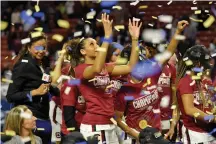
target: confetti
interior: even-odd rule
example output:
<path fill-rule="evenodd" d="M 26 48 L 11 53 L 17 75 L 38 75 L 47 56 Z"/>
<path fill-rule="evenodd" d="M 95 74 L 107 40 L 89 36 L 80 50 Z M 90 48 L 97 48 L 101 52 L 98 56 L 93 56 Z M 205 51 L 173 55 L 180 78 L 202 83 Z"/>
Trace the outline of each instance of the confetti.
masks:
<path fill-rule="evenodd" d="M 196 83 L 195 82 L 194 80 L 188 85 L 192 86 Z"/>
<path fill-rule="evenodd" d="M 159 21 L 161 22 L 168 23 L 172 23 L 173 17 L 174 16 L 168 15 L 161 15 L 159 16 L 158 17 Z"/>
<path fill-rule="evenodd" d="M 5 78 L 2 78 L 2 82 L 11 83 L 13 83 L 13 81 Z"/>
<path fill-rule="evenodd" d="M 209 10 L 205 10 L 205 13 L 209 13 Z"/>
<path fill-rule="evenodd" d="M 197 7 L 191 7 L 191 10 L 197 10 Z"/>
<path fill-rule="evenodd" d="M 42 27 L 38 27 L 33 30 L 36 30 L 42 32 L 43 30 L 43 28 Z"/>
<path fill-rule="evenodd" d="M 87 20 L 85 20 L 85 23 L 87 23 L 91 24 L 91 22 Z"/>
<path fill-rule="evenodd" d="M 64 28 L 68 29 L 69 27 L 70 29 L 70 23 L 69 22 L 65 20 L 59 19 L 57 22 L 58 26 Z"/>
<path fill-rule="evenodd" d="M 96 49 L 96 51 L 101 52 L 106 52 L 108 50 L 106 48 L 100 47 Z"/>
<path fill-rule="evenodd" d="M 203 24 L 204 27 L 207 28 L 211 26 L 215 20 L 215 19 L 211 14 L 209 17 Z"/>
<path fill-rule="evenodd" d="M 208 134 L 211 135 L 216 132 L 216 128 L 215 128 Z"/>
<path fill-rule="evenodd" d="M 59 34 L 54 34 L 52 37 L 52 39 L 54 39 L 59 42 L 61 42 L 63 40 L 63 36 Z"/>
<path fill-rule="evenodd" d="M 102 20 L 100 19 L 95 19 L 99 22 L 102 22 Z"/>
<path fill-rule="evenodd" d="M 155 16 L 152 16 L 153 19 L 159 19 Z"/>
<path fill-rule="evenodd" d="M 197 105 L 201 104 L 195 99 L 194 99 L 193 103 L 195 103 Z"/>
<path fill-rule="evenodd" d="M 134 97 L 132 96 L 126 96 L 125 95 L 124 100 L 129 101 L 135 100 L 134 99 Z"/>
<path fill-rule="evenodd" d="M 166 4 L 169 5 L 172 3 L 172 0 L 171 0 Z"/>
<path fill-rule="evenodd" d="M 171 108 L 172 109 L 176 109 L 176 105 L 172 105 Z"/>
<path fill-rule="evenodd" d="M 89 19 L 93 19 L 96 14 L 96 11 L 92 11 L 88 13 L 87 12 L 86 18 Z"/>
<path fill-rule="evenodd" d="M 183 35 L 176 35 L 175 38 L 177 40 L 185 40 L 187 38 Z"/>
<path fill-rule="evenodd" d="M 22 112 L 20 115 L 20 117 L 27 119 L 31 119 L 32 117 L 32 115 L 26 112 Z"/>
<path fill-rule="evenodd" d="M 202 78 L 199 76 L 192 76 L 192 80 L 200 80 Z"/>
<path fill-rule="evenodd" d="M 163 108 L 165 108 L 169 106 L 170 102 L 170 97 L 169 96 L 165 96 L 161 99 L 160 106 Z"/>
<path fill-rule="evenodd" d="M 112 88 L 114 86 L 112 84 L 108 86 L 107 85 L 106 89 Z"/>
<path fill-rule="evenodd" d="M 193 18 L 194 17 L 189 17 L 192 21 L 197 22 L 203 22 L 203 20 L 199 19 L 201 20 L 197 19 Z"/>
<path fill-rule="evenodd" d="M 148 78 L 147 80 L 147 84 L 150 85 L 151 83 L 151 78 Z"/>
<path fill-rule="evenodd" d="M 94 78 L 90 80 L 87 82 L 91 82 L 96 80 L 96 78 Z"/>
<path fill-rule="evenodd" d="M 136 1 L 129 4 L 135 6 L 139 3 L 139 0 L 136 0 Z"/>
<path fill-rule="evenodd" d="M 193 4 L 197 4 L 196 0 L 193 0 Z"/>
<path fill-rule="evenodd" d="M 0 24 L 1 30 L 1 31 L 5 30 L 8 26 L 8 22 L 2 21 L 1 22 L 1 26 Z"/>
<path fill-rule="evenodd" d="M 38 12 L 40 11 L 40 9 L 38 5 L 35 5 L 35 11 Z"/>
<path fill-rule="evenodd" d="M 71 87 L 66 87 L 65 91 L 63 92 L 67 95 L 68 95 L 71 89 Z"/>
<path fill-rule="evenodd" d="M 125 47 L 120 44 L 115 42 L 114 42 L 112 44 L 114 48 L 119 49 L 121 52 L 124 48 Z"/>
<path fill-rule="evenodd" d="M 157 5 L 158 7 L 162 7 L 162 5 Z"/>
<path fill-rule="evenodd" d="M 156 44 L 161 42 L 165 40 L 166 38 L 166 32 L 164 30 L 160 29 L 145 29 L 142 34 L 142 38 L 143 38 L 145 42 L 150 42 Z"/>
<path fill-rule="evenodd" d="M 31 33 L 31 37 L 34 38 L 42 36 L 42 32 L 36 31 L 38 32 L 35 32 Z"/>
<path fill-rule="evenodd" d="M 185 61 L 189 59 L 190 58 L 187 57 L 183 58 L 183 61 Z"/>
<path fill-rule="evenodd" d="M 198 113 L 195 113 L 192 115 L 196 118 L 201 114 L 197 112 Z"/>
<path fill-rule="evenodd" d="M 187 60 L 186 62 L 185 60 L 185 64 L 188 66 L 193 65 L 193 62 L 191 60 Z"/>
<path fill-rule="evenodd" d="M 153 24 L 149 23 L 147 24 L 152 27 L 153 27 Z"/>
<path fill-rule="evenodd" d="M 156 61 L 164 61 L 169 59 L 172 55 L 172 53 L 168 51 L 164 51 L 163 53 L 158 53 L 160 54 L 155 55 L 155 57 L 154 57 Z"/>
<path fill-rule="evenodd" d="M 145 12 L 139 12 L 140 15 L 145 14 Z"/>
<path fill-rule="evenodd" d="M 37 128 L 38 131 L 44 131 L 46 129 L 42 128 Z"/>
<path fill-rule="evenodd" d="M 147 5 L 143 5 L 138 7 L 140 8 L 138 9 L 145 9 L 149 7 Z"/>
<path fill-rule="evenodd" d="M 168 24 L 164 27 L 167 29 L 171 29 L 172 28 L 172 24 Z"/>
<path fill-rule="evenodd" d="M 28 93 L 27 92 L 27 96 L 30 102 L 32 102 L 32 96 Z"/>
<path fill-rule="evenodd" d="M 133 17 L 133 21 L 140 21 L 140 19 L 138 18 Z"/>
<path fill-rule="evenodd" d="M 82 31 L 76 31 L 78 32 L 74 32 L 74 37 L 78 37 L 82 35 Z"/>
<path fill-rule="evenodd" d="M 118 31 L 120 31 L 120 29 L 125 29 L 125 26 L 123 25 L 117 25 L 113 27 Z"/>
<path fill-rule="evenodd" d="M 6 56 L 5 59 L 8 59 L 8 56 Z"/>
<path fill-rule="evenodd" d="M 194 14 L 201 14 L 201 10 L 196 10 L 195 12 L 194 10 Z"/>
<path fill-rule="evenodd" d="M 115 119 L 114 118 L 110 118 L 110 121 L 115 125 L 117 125 L 117 123 Z"/>
<path fill-rule="evenodd" d="M 216 53 L 212 54 L 211 53 L 211 57 L 215 57 L 216 55 Z"/>
<path fill-rule="evenodd" d="M 68 131 L 74 131 L 75 129 L 75 127 L 70 127 L 72 128 L 67 128 Z"/>
<path fill-rule="evenodd" d="M 68 84 L 71 85 L 80 85 L 81 82 L 80 79 L 72 79 L 68 81 Z"/>
<path fill-rule="evenodd" d="M 11 136 L 15 136 L 16 134 L 16 132 L 12 130 L 6 130 L 5 133 L 5 135 Z"/>
<path fill-rule="evenodd" d="M 27 15 L 30 16 L 32 15 L 32 12 L 29 8 L 26 12 Z"/>
<path fill-rule="evenodd" d="M 122 10 L 122 7 L 120 6 L 113 6 L 112 9 Z"/>
<path fill-rule="evenodd" d="M 197 72 L 203 72 L 203 69 L 199 68 L 200 67 L 198 67 L 192 68 L 192 71 Z"/>
<path fill-rule="evenodd" d="M 214 2 L 210 1 L 209 4 L 212 4 Z"/>
<path fill-rule="evenodd" d="M 153 109 L 153 113 L 160 113 L 160 109 Z"/>

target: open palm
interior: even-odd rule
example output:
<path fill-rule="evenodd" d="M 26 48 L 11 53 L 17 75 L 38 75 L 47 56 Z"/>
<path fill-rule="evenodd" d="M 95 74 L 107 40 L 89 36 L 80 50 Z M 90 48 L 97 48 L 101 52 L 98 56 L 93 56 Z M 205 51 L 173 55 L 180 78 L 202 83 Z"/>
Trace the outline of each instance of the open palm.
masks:
<path fill-rule="evenodd" d="M 133 21 L 132 23 L 130 18 L 129 20 L 129 32 L 132 38 L 138 38 L 140 34 L 140 29 L 142 25 L 142 21 L 139 25 L 139 22 L 134 20 Z"/>

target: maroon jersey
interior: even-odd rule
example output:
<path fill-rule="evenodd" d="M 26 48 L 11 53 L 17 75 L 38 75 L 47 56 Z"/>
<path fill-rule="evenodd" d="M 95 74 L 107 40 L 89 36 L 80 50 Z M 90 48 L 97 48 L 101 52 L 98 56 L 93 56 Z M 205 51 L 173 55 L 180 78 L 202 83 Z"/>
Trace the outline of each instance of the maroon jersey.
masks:
<path fill-rule="evenodd" d="M 139 131 L 140 131 L 144 128 L 142 123 L 143 121 L 147 122 L 146 126 L 149 125 L 156 128 L 160 129 L 161 125 L 160 124 L 161 119 L 160 114 L 160 109 L 159 111 L 160 105 L 160 101 L 157 88 L 157 84 L 159 77 L 161 73 L 159 74 L 143 80 L 141 83 L 133 83 L 129 76 L 128 83 L 123 85 L 123 86 L 117 94 L 116 99 L 115 105 L 115 109 L 118 111 L 125 112 L 126 110 L 126 121 L 127 125 Z M 134 98 L 133 100 L 129 101 L 127 101 L 127 96 L 133 96 Z"/>
<path fill-rule="evenodd" d="M 163 103 L 163 98 L 167 100 L 164 102 L 168 103 L 164 105 L 161 105 L 161 119 L 164 120 L 169 120 L 172 116 L 171 103 L 172 105 L 172 84 L 175 84 L 176 72 L 176 70 L 174 66 L 170 64 L 166 64 L 168 65 L 164 66 L 162 73 L 159 78 L 158 83 L 158 87 L 159 95 Z"/>
<path fill-rule="evenodd" d="M 61 129 L 64 134 L 68 134 L 67 127 L 65 123 L 63 113 L 64 113 L 63 108 L 63 106 L 74 106 L 76 109 L 75 119 L 77 123 L 77 126 L 80 127 L 81 122 L 85 113 L 86 108 L 85 107 L 85 101 L 83 97 L 79 95 L 78 88 L 75 86 L 68 85 L 68 84 L 69 83 L 65 82 L 62 87 L 61 90 L 61 101 L 62 117 L 62 122 Z"/>
<path fill-rule="evenodd" d="M 205 98 L 209 99 L 210 95 L 209 94 L 204 87 L 205 83 L 201 83 L 201 89 L 199 88 L 194 80 L 192 80 L 191 76 L 187 75 L 186 74 L 179 82 L 177 88 L 177 94 L 179 106 L 180 110 L 181 110 L 183 123 L 185 127 L 194 131 L 201 132 L 206 132 L 205 129 L 209 127 L 207 123 L 197 120 L 194 119 L 194 117 L 192 117 L 186 114 L 186 112 L 185 112 L 182 100 L 182 95 L 187 94 L 193 94 L 194 98 L 194 106 L 199 109 L 205 112 L 210 110 L 211 108 L 210 109 L 209 105 L 203 106 L 203 103 L 201 93 L 202 92 Z"/>
<path fill-rule="evenodd" d="M 84 78 L 83 75 L 84 70 L 89 66 L 91 66 L 91 64 L 79 64 L 75 69 L 75 74 L 77 79 L 80 79 L 81 83 L 78 87 L 80 92 L 83 96 L 86 102 L 86 113 L 84 116 L 82 123 L 85 124 L 90 124 L 94 125 L 99 124 L 113 124 L 110 120 L 110 118 L 114 116 L 114 100 L 113 93 L 106 87 L 110 86 L 110 78 L 105 66 L 103 70 L 92 79 L 90 80 Z"/>

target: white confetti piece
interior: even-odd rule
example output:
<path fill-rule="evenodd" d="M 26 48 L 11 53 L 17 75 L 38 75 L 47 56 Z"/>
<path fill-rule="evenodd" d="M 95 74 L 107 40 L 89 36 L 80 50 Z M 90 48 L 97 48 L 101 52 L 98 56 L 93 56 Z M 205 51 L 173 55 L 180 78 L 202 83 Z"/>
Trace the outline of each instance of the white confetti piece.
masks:
<path fill-rule="evenodd" d="M 144 41 L 154 43 L 156 44 L 161 42 L 165 40 L 166 38 L 166 32 L 164 30 L 160 29 L 144 29 L 143 33 L 142 34 L 142 39 L 143 37 Z"/>
<path fill-rule="evenodd" d="M 196 0 L 193 0 L 193 4 L 197 4 Z"/>
<path fill-rule="evenodd" d="M 15 60 L 14 59 L 16 56 L 17 55 L 13 56 L 11 60 Z"/>
<path fill-rule="evenodd" d="M 209 13 L 209 10 L 205 10 L 205 13 Z"/>
<path fill-rule="evenodd" d="M 22 61 L 20 62 L 28 63 L 28 60 L 22 59 Z"/>
<path fill-rule="evenodd" d="M 172 24 L 168 24 L 164 27 L 167 29 L 171 29 L 172 28 Z"/>
<path fill-rule="evenodd" d="M 32 12 L 29 8 L 26 12 L 27 15 L 30 16 L 32 15 Z"/>
<path fill-rule="evenodd" d="M 139 0 L 136 0 L 136 1 L 129 4 L 135 6 L 139 3 Z"/>
<path fill-rule="evenodd" d="M 165 51 L 165 52 L 157 54 L 158 55 L 154 55 L 156 56 L 154 57 L 156 61 L 164 61 L 169 59 L 172 55 L 172 53 L 168 51 Z"/>
<path fill-rule="evenodd" d="M 63 40 L 63 36 L 59 34 L 54 34 L 52 37 L 52 39 L 57 40 L 55 41 L 61 42 Z"/>
<path fill-rule="evenodd" d="M 149 7 L 147 5 L 143 5 L 138 7 L 140 8 L 138 9 L 145 9 Z"/>
<path fill-rule="evenodd" d="M 201 10 L 197 10 L 193 13 L 196 14 L 201 14 Z"/>
<path fill-rule="evenodd" d="M 95 19 L 99 22 L 102 22 L 102 20 L 100 19 Z"/>
<path fill-rule="evenodd" d="M 96 11 L 92 11 L 88 13 L 87 13 L 86 17 L 88 18 L 86 19 L 93 19 L 96 14 Z"/>
<path fill-rule="evenodd" d="M 31 37 L 34 38 L 42 36 L 42 33 L 38 31 L 36 32 L 31 33 Z"/>
<path fill-rule="evenodd" d="M 196 83 L 195 82 L 194 80 L 188 85 L 192 86 Z"/>
<path fill-rule="evenodd" d="M 73 127 L 69 128 L 66 129 L 69 131 L 74 131 L 76 129 Z"/>
<path fill-rule="evenodd" d="M 46 129 L 42 128 L 37 128 L 38 131 L 44 131 Z"/>
<path fill-rule="evenodd" d="M 155 16 L 152 16 L 153 19 L 159 19 Z"/>
<path fill-rule="evenodd" d="M 187 57 L 183 58 L 183 61 L 185 61 L 189 59 L 190 58 Z"/>
<path fill-rule="evenodd" d="M 162 100 L 161 98 L 160 106 L 163 108 L 165 108 L 169 106 L 170 102 L 170 97 L 168 96 L 163 96 Z"/>
<path fill-rule="evenodd" d="M 210 57 L 215 57 L 216 55 L 216 53 L 214 53 L 210 55 L 212 56 Z"/>
<path fill-rule="evenodd" d="M 197 10 L 197 7 L 191 7 L 191 10 Z"/>
<path fill-rule="evenodd" d="M 201 104 L 199 103 L 195 98 L 193 102 L 197 105 Z"/>
<path fill-rule="evenodd" d="M 70 29 L 70 23 L 69 22 L 65 20 L 59 19 L 57 22 L 58 26 L 64 28 L 68 29 L 69 27 Z"/>
<path fill-rule="evenodd" d="M 159 21 L 161 22 L 168 23 L 172 23 L 173 17 L 174 16 L 168 15 L 161 15 L 159 16 L 158 17 Z"/>
<path fill-rule="evenodd" d="M 160 113 L 160 109 L 153 109 L 153 113 Z"/>
<path fill-rule="evenodd" d="M 96 78 L 94 78 L 90 80 L 87 82 L 91 82 L 96 80 Z"/>
<path fill-rule="evenodd" d="M 201 20 L 197 19 L 193 18 L 194 17 L 190 17 L 188 18 L 195 22 L 203 22 L 203 20 L 199 19 Z"/>
<path fill-rule="evenodd" d="M 23 44 L 29 43 L 31 41 L 30 38 L 24 38 L 26 39 L 22 39 L 21 42 Z"/>
<path fill-rule="evenodd" d="M 169 5 L 172 3 L 172 0 L 171 0 L 166 4 Z"/>
<path fill-rule="evenodd" d="M 65 91 L 63 92 L 67 95 L 68 95 L 71 89 L 71 87 L 66 87 Z"/>
<path fill-rule="evenodd" d="M 38 5 L 35 5 L 35 11 L 38 12 L 40 11 L 40 9 Z"/>
<path fill-rule="evenodd" d="M 133 17 L 133 21 L 140 21 L 140 19 L 138 18 Z"/>
<path fill-rule="evenodd" d="M 210 15 L 209 17 L 203 24 L 204 27 L 207 28 L 211 26 L 215 20 L 214 16 Z"/>
<path fill-rule="evenodd" d="M 149 23 L 147 24 L 152 27 L 153 27 L 153 24 Z"/>
<path fill-rule="evenodd" d="M 120 6 L 113 6 L 112 9 L 122 10 L 122 7 Z"/>
<path fill-rule="evenodd" d="M 185 40 L 187 38 L 183 35 L 175 35 L 175 39 L 178 40 Z"/>
<path fill-rule="evenodd" d="M 162 7 L 162 5 L 157 5 L 158 7 Z"/>
<path fill-rule="evenodd" d="M 191 71 L 186 71 L 187 76 L 188 75 L 191 75 Z"/>
<path fill-rule="evenodd" d="M 82 31 L 77 31 L 79 32 L 74 32 L 74 37 L 78 37 L 82 35 Z"/>

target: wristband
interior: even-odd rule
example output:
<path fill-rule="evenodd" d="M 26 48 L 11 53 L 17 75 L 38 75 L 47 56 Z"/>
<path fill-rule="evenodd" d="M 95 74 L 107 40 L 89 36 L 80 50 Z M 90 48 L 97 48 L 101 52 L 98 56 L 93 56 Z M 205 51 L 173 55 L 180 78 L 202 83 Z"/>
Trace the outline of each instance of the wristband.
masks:
<path fill-rule="evenodd" d="M 104 38 L 106 37 L 102 38 L 102 42 L 112 43 L 112 37 L 108 38 Z"/>

